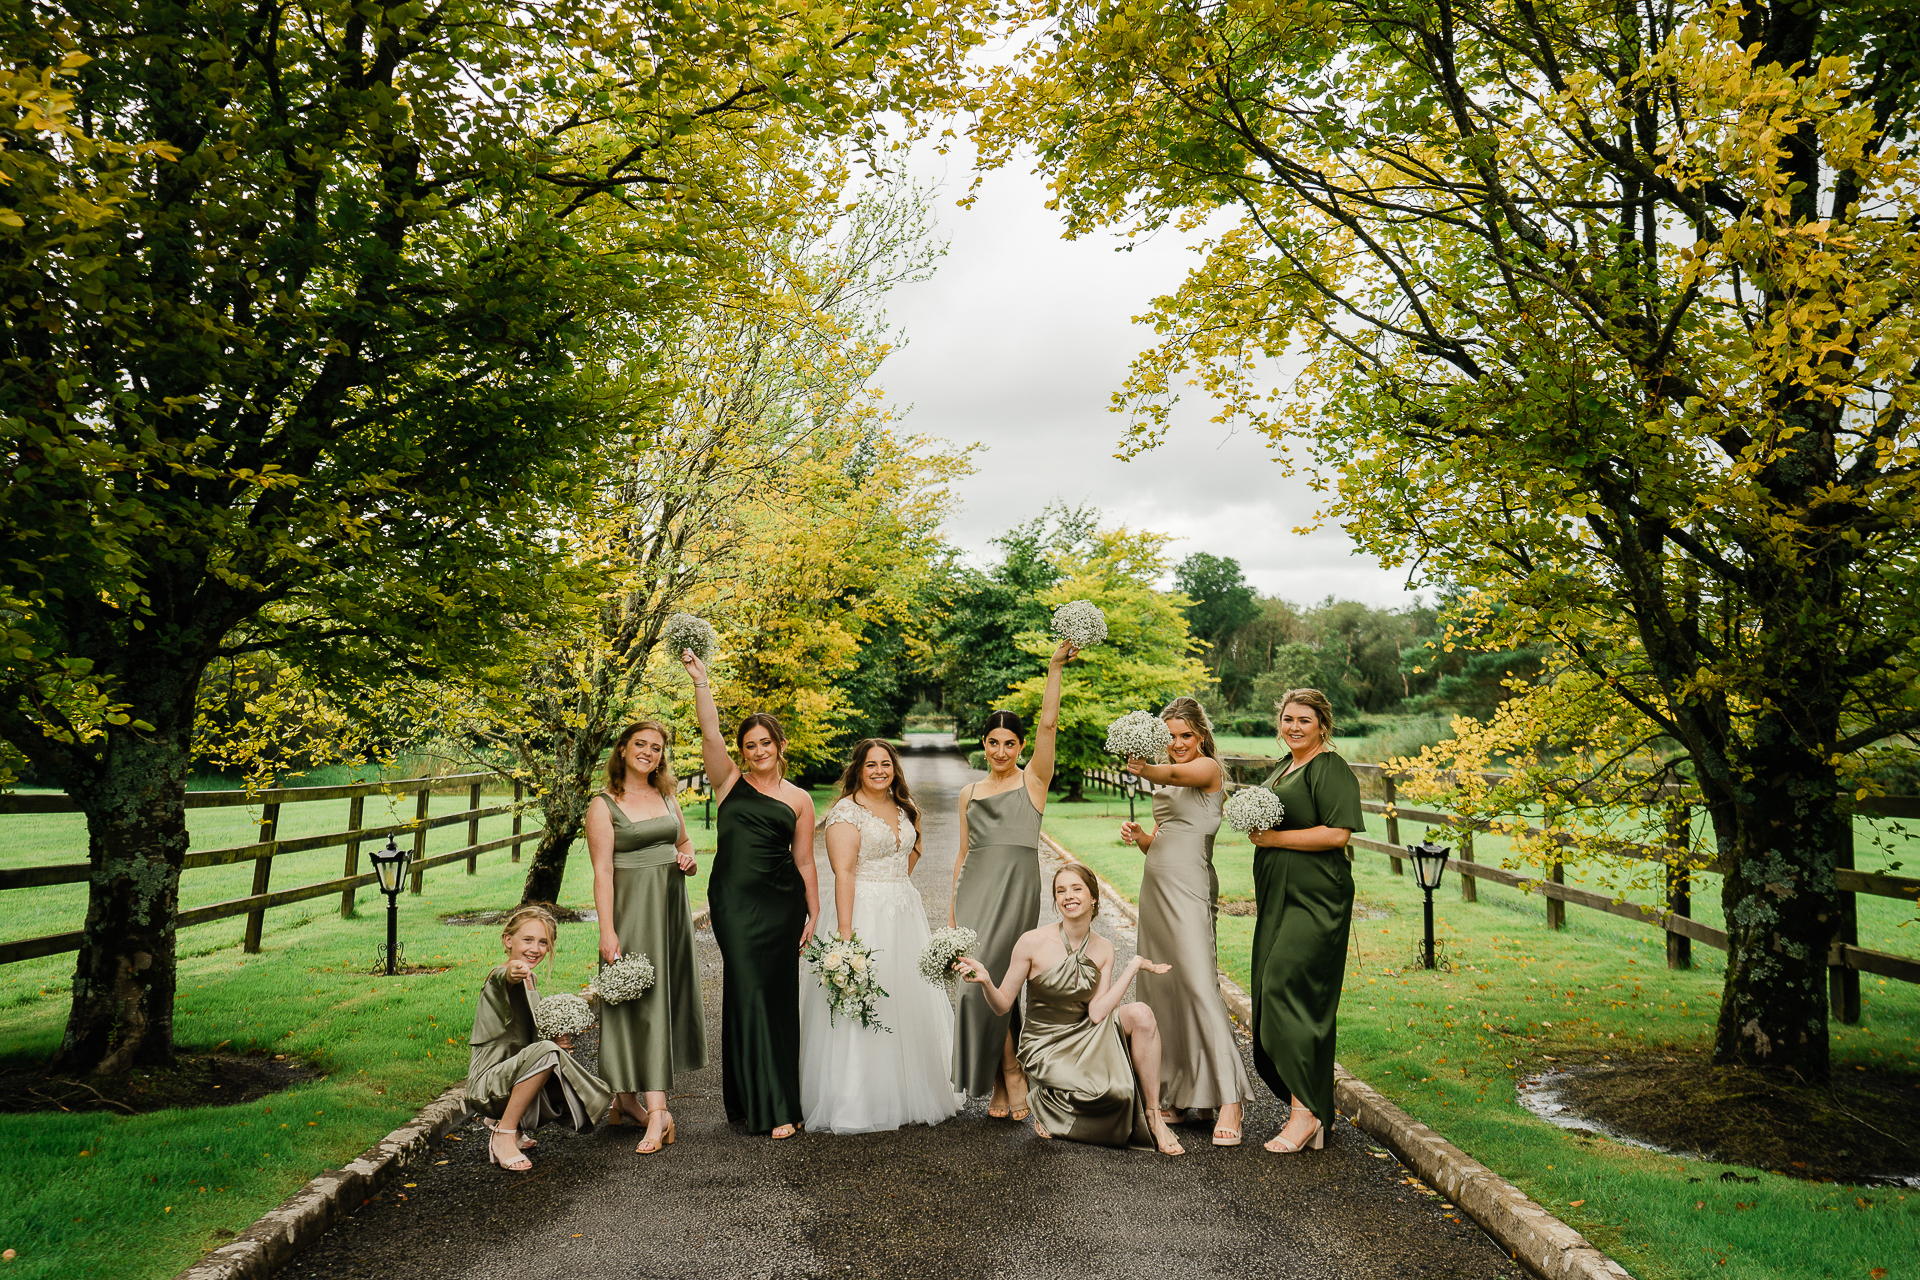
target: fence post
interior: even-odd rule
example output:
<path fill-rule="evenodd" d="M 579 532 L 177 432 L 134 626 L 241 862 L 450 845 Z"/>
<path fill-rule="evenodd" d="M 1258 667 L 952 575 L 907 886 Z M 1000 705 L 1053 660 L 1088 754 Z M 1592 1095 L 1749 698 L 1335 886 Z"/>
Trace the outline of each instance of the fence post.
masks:
<path fill-rule="evenodd" d="M 1473 832 L 1469 829 L 1461 831 L 1459 860 L 1465 863 L 1475 863 Z M 1463 872 L 1460 877 L 1462 900 L 1469 903 L 1477 903 L 1477 878 Z"/>
<path fill-rule="evenodd" d="M 257 908 L 247 914 L 243 945 L 244 952 L 256 954 L 260 951 L 265 909 Z M 265 854 L 255 860 L 251 893 L 253 897 L 266 894 L 269 889 L 273 851 L 270 847 Z M 279 802 L 269 802 L 264 806 L 258 839 L 260 843 L 272 844 L 276 840 L 277 824 L 280 807 Z"/>
<path fill-rule="evenodd" d="M 478 845 L 480 821 L 477 815 L 481 800 L 481 783 L 475 782 L 469 786 L 469 810 L 476 815 L 469 818 L 467 832 L 467 843 L 469 850 L 467 858 L 467 874 L 471 876 L 477 873 L 477 854 L 473 849 Z"/>
<path fill-rule="evenodd" d="M 1860 1018 L 1860 978 L 1858 970 L 1844 965 L 1829 966 L 1829 993 L 1830 1017 L 1845 1024 L 1857 1024 Z M 1858 945 L 1856 904 L 1856 895 L 1851 892 L 1838 892 L 1836 896 L 1840 917 L 1834 938 L 1835 944 Z M 1854 864 L 1854 839 L 1850 816 L 1846 836 L 1836 854 L 1836 867 L 1852 869 Z"/>
<path fill-rule="evenodd" d="M 1685 861 L 1675 862 L 1669 861 L 1666 872 L 1666 909 L 1670 915 L 1691 918 L 1691 874 Z M 1680 806 L 1669 811 L 1666 839 L 1669 848 L 1691 851 L 1691 816 L 1689 806 Z M 1669 929 L 1666 934 L 1666 949 L 1667 965 L 1670 970 L 1689 970 L 1692 966 L 1690 937 Z"/>
<path fill-rule="evenodd" d="M 511 846 L 511 861 L 518 863 L 521 859 L 521 846 L 518 838 L 522 832 L 522 815 L 520 807 L 523 801 L 524 785 L 523 780 L 515 779 L 513 792 L 514 810 L 512 816 L 511 834 L 516 838 Z"/>
<path fill-rule="evenodd" d="M 415 831 L 411 865 L 412 869 L 410 890 L 415 896 L 423 892 L 424 864 L 428 834 L 423 822 L 429 815 L 432 789 L 430 782 L 418 791 L 415 818 L 423 823 Z"/>
<path fill-rule="evenodd" d="M 358 873 L 360 843 L 359 839 L 350 839 L 346 842 L 343 875 L 350 878 Z M 350 800 L 348 831 L 358 831 L 363 827 L 364 807 L 364 795 L 354 795 Z M 343 891 L 339 913 L 343 919 L 352 918 L 355 912 L 356 890 L 351 887 Z"/>
<path fill-rule="evenodd" d="M 1399 820 L 1395 811 L 1396 803 L 1396 789 L 1393 777 L 1383 771 L 1381 775 L 1384 801 L 1388 809 L 1386 820 L 1386 833 L 1387 843 L 1397 848 L 1400 846 Z M 1391 871 L 1395 875 L 1405 875 L 1403 859 L 1397 856 L 1390 856 Z"/>
<path fill-rule="evenodd" d="M 1543 811 L 1543 832 L 1554 852 L 1547 880 L 1554 884 L 1564 884 L 1564 869 L 1558 853 L 1558 843 L 1553 840 L 1556 812 L 1552 807 Z M 1548 926 L 1555 931 L 1565 928 L 1565 901 L 1548 896 L 1546 900 L 1546 918 Z"/>

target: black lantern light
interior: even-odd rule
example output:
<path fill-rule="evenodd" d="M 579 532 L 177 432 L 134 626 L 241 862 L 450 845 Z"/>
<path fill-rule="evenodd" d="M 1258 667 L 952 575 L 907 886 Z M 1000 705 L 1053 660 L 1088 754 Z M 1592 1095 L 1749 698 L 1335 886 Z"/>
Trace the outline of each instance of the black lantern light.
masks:
<path fill-rule="evenodd" d="M 1424 842 L 1407 848 L 1413 862 L 1416 881 L 1424 895 L 1424 935 L 1423 964 L 1426 969 L 1436 968 L 1435 955 L 1433 896 L 1441 884 L 1451 852 L 1451 847 Z"/>
<path fill-rule="evenodd" d="M 396 973 L 400 957 L 400 949 L 397 939 L 397 899 L 405 880 L 410 853 L 397 847 L 390 836 L 385 849 L 372 852 L 370 856 L 382 892 L 388 897 L 387 941 L 383 950 L 385 974 L 391 976 Z"/>

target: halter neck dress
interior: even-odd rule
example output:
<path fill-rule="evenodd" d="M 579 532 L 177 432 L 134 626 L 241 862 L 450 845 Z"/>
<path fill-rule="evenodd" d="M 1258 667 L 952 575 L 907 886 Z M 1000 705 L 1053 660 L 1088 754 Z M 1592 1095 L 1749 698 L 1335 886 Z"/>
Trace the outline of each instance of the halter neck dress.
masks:
<path fill-rule="evenodd" d="M 1100 969 L 1085 954 L 1092 932 L 1050 969 L 1030 977 L 1026 983 L 1027 1017 L 1017 1054 L 1028 1077 L 1033 1114 L 1051 1136 L 1101 1145 L 1156 1150 L 1139 1081 L 1115 1012 L 1096 1023 L 1088 1017 L 1087 1005 L 1099 989 Z"/>
<path fill-rule="evenodd" d="M 952 901 L 955 925 L 976 930 L 980 940 L 970 954 L 986 967 L 996 984 L 1003 980 L 1017 939 L 1038 924 L 1041 890 L 1038 854 L 1042 815 L 1033 804 L 1023 775 L 1018 785 L 996 795 L 971 797 L 966 812 L 968 846 Z M 1018 1001 L 1007 1015 L 995 1015 L 976 984 L 966 984 L 957 1004 L 952 1079 L 956 1091 L 975 1096 L 991 1095 L 1008 1034 L 1019 1037 L 1023 1018 Z"/>
<path fill-rule="evenodd" d="M 672 1090 L 675 1073 L 697 1070 L 708 1064 L 704 1010 L 684 873 L 679 870 L 675 845 L 680 833 L 680 819 L 672 809 L 655 818 L 631 821 L 609 793 L 599 795 L 613 827 L 613 924 L 622 954 L 644 954 L 655 967 L 655 983 L 637 999 L 601 1005 L 600 1073 L 616 1093 Z"/>

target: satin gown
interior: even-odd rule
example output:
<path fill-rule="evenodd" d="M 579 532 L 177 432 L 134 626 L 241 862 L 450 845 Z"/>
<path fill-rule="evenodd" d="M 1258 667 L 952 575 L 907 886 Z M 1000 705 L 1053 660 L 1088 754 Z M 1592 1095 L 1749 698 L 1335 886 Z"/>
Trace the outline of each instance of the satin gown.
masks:
<path fill-rule="evenodd" d="M 503 965 L 491 971 L 477 998 L 475 1020 L 470 1039 L 470 1061 L 465 1102 L 467 1113 L 500 1119 L 514 1086 L 545 1069 L 554 1071 L 522 1116 L 518 1128 L 528 1132 L 551 1120 L 559 1120 L 580 1133 L 590 1129 L 607 1115 L 613 1097 L 605 1082 L 577 1062 L 569 1052 L 537 1034 L 532 1013 L 538 992 L 529 992 L 529 984 L 510 982 Z"/>
<path fill-rule="evenodd" d="M 996 985 L 1004 979 L 1014 945 L 1022 934 L 1038 926 L 1041 892 L 1038 853 L 1042 816 L 1032 803 L 1023 777 L 1019 785 L 996 795 L 971 798 L 967 810 L 968 849 L 954 893 L 953 912 L 956 925 L 975 930 L 980 938 L 971 953 L 989 972 Z M 974 1096 L 990 1096 L 1009 1032 L 1018 1039 L 1023 1021 L 1018 1000 L 1008 1015 L 994 1015 L 977 985 L 968 983 L 959 998 L 955 1027 L 952 1081 L 957 1091 Z"/>
<path fill-rule="evenodd" d="M 1330 1130 L 1333 1124 L 1336 1017 L 1347 955 L 1354 891 L 1350 865 L 1344 850 L 1305 852 L 1256 847 L 1254 861 L 1257 913 L 1251 961 L 1254 1062 L 1258 1074 L 1278 1098 L 1298 1097 Z M 1271 786 L 1286 808 L 1280 830 L 1300 830 L 1324 825 L 1364 831 L 1358 780 L 1343 758 L 1328 750 Z"/>
<path fill-rule="evenodd" d="M 601 1004 L 600 1073 L 616 1093 L 672 1090 L 675 1073 L 702 1069 L 708 1061 L 703 1001 L 684 875 L 678 868 L 675 844 L 680 832 L 678 813 L 672 810 L 655 818 L 632 822 L 609 794 L 595 797 L 605 805 L 613 826 L 613 924 L 621 952 L 645 954 L 655 968 L 655 984 L 636 1000 Z"/>
<path fill-rule="evenodd" d="M 1103 1145 L 1155 1150 L 1142 1091 L 1116 1011 L 1097 1023 L 1088 1018 L 1087 1005 L 1098 989 L 1101 971 L 1085 954 L 1092 933 L 1048 971 L 1031 976 L 1026 983 L 1027 1019 L 1018 1047 L 1018 1058 L 1028 1078 L 1033 1115 L 1053 1137 Z"/>
<path fill-rule="evenodd" d="M 1222 819 L 1225 790 L 1211 794 L 1187 787 L 1161 787 L 1152 794 L 1156 830 L 1145 858 L 1139 897 L 1138 953 L 1173 967 L 1167 974 L 1138 973 L 1137 992 L 1155 1015 L 1161 1039 L 1161 1108 L 1216 1108 L 1250 1098 L 1251 1087 L 1218 984 L 1216 935 L 1218 879 L 1212 860 L 1215 835 Z"/>
<path fill-rule="evenodd" d="M 798 816 L 787 803 L 764 795 L 742 776 L 719 805 L 717 844 L 708 891 L 712 925 L 724 962 L 722 1009 L 723 1099 L 728 1120 L 744 1122 L 751 1133 L 767 1134 L 780 1125 L 802 1123 L 803 1107 L 799 1076 L 799 945 L 807 914 L 804 883 L 794 860 L 793 843 Z"/>

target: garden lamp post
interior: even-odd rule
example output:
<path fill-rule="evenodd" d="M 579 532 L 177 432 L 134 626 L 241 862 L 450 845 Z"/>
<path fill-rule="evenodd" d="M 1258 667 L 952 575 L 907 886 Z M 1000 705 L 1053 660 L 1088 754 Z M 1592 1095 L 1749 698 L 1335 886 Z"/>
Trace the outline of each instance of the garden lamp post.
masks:
<path fill-rule="evenodd" d="M 1425 842 L 1408 847 L 1408 851 L 1414 864 L 1415 878 L 1424 895 L 1424 934 L 1423 967 L 1430 970 L 1436 967 L 1435 950 L 1433 896 L 1441 883 L 1451 851 L 1450 847 Z"/>
<path fill-rule="evenodd" d="M 388 905 L 387 938 L 384 950 L 386 976 L 396 974 L 400 951 L 397 939 L 397 899 L 402 887 L 410 857 L 410 852 L 398 848 L 390 835 L 385 849 L 371 853 L 370 858 L 378 878 L 381 891 L 386 895 Z"/>

